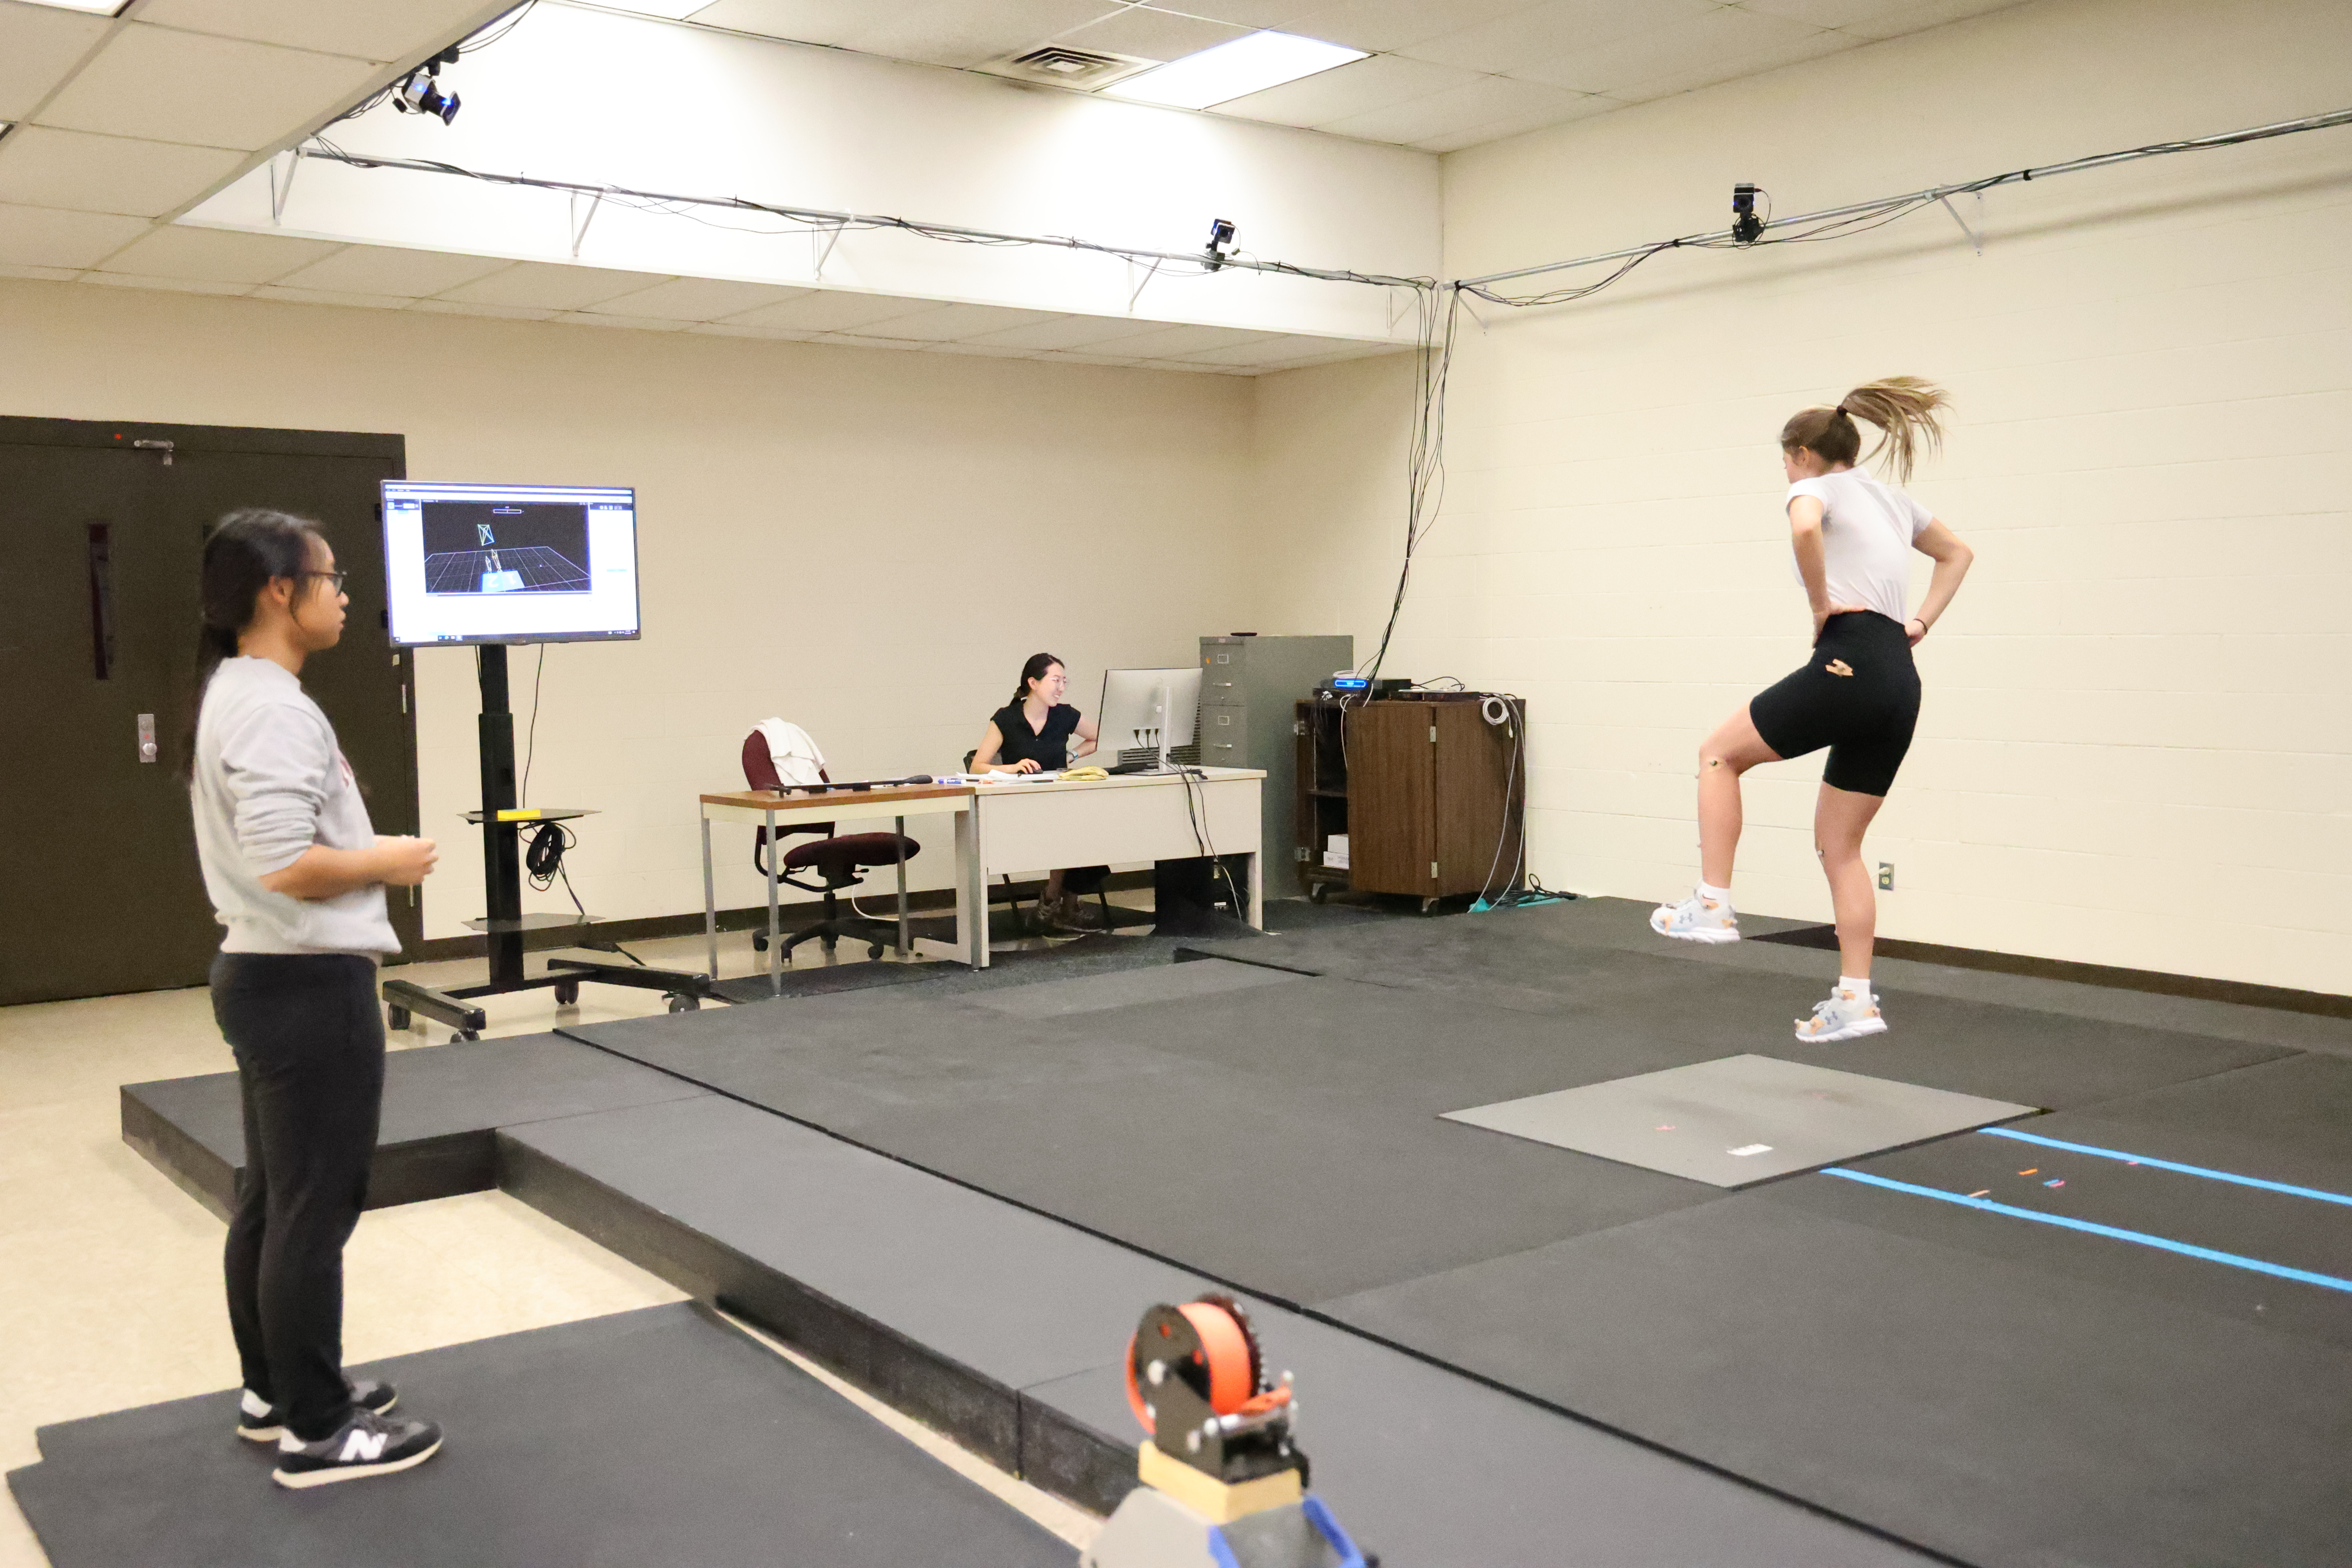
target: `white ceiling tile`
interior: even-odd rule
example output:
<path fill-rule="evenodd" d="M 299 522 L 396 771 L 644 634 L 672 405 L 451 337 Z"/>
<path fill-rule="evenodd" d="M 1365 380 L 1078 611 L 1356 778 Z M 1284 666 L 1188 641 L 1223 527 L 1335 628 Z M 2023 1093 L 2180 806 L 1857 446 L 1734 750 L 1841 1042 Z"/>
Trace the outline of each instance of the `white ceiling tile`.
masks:
<path fill-rule="evenodd" d="M 382 74 L 382 68 L 368 61 L 176 31 L 133 22 L 111 34 L 103 47 L 41 111 L 40 122 L 65 128 L 176 142 L 253 151 L 272 147 L 323 121 Z"/>
<path fill-rule="evenodd" d="M 0 260 L 16 265 L 88 269 L 144 232 L 150 226 L 144 218 L 14 205 L 0 205 Z"/>
<path fill-rule="evenodd" d="M 1156 359 L 1142 359 L 1135 362 L 1138 367 L 1154 370 L 1228 375 L 1247 374 L 1248 371 L 1238 368 L 1188 361 Z"/>
<path fill-rule="evenodd" d="M 1837 28 L 1916 8 L 1922 0 L 1741 0 L 1741 8 L 1761 14 L 1777 16 L 1826 28 Z M 2015 0 L 2000 0 L 2005 5 Z"/>
<path fill-rule="evenodd" d="M 22 265 L 0 261 L 0 278 L 60 281 L 73 280 L 80 273 L 80 268 Z"/>
<path fill-rule="evenodd" d="M 1262 339 L 1269 335 L 1245 330 L 1195 325 L 1169 327 L 1118 341 L 1117 352 L 1123 356 L 1142 359 L 1171 359 Z"/>
<path fill-rule="evenodd" d="M 1727 8 L 1588 47 L 1570 47 L 1550 61 L 1531 58 L 1525 67 L 1513 68 L 1516 77 L 1590 92 L 1606 92 L 1675 77 L 1721 64 L 1748 61 L 1769 50 L 1782 50 L 1819 37 L 1819 29 L 1789 19 Z"/>
<path fill-rule="evenodd" d="M 248 294 L 254 286 L 247 283 L 216 281 L 198 279 L 162 277 L 96 271 L 79 274 L 77 281 L 113 287 L 229 296 Z"/>
<path fill-rule="evenodd" d="M 383 0 L 148 0 L 138 14 L 139 21 L 185 30 L 404 65 L 477 30 L 513 3 L 508 0 L 406 0 L 388 5 Z"/>
<path fill-rule="evenodd" d="M 861 324 L 856 330 L 864 335 L 949 342 L 980 339 L 984 334 L 1043 323 L 1055 319 L 1053 312 L 971 304 L 950 304 Z M 985 340 L 987 346 L 1013 349 L 992 336 Z"/>
<path fill-rule="evenodd" d="M 1865 18 L 1845 25 L 1844 30 L 1867 40 L 1892 37 L 2004 9 L 2018 4 L 2022 0 L 1927 0 L 1882 16 Z"/>
<path fill-rule="evenodd" d="M 1595 95 L 1573 95 L 1565 102 L 1492 121 L 1421 138 L 1408 143 L 1419 150 L 1444 153 L 1601 114 L 1625 107 L 1621 100 Z"/>
<path fill-rule="evenodd" d="M 289 302 L 390 310 L 404 309 L 414 302 L 413 297 L 408 296 L 314 289 L 277 285 L 266 285 L 253 290 L 248 297 Z"/>
<path fill-rule="evenodd" d="M 1529 0 L 1339 0 L 1296 17 L 1283 26 L 1286 31 L 1371 51 L 1391 51 L 1517 11 L 1530 9 Z"/>
<path fill-rule="evenodd" d="M 1041 353 L 1039 358 L 1049 362 L 1068 363 L 1103 366 L 1130 367 L 1139 362 L 1130 358 L 1112 355 L 1075 352 Z"/>
<path fill-rule="evenodd" d="M 37 103 L 54 89 L 105 33 L 111 23 L 106 18 L 30 5 L 0 4 L 0 121 L 18 121 L 30 114 Z"/>
<path fill-rule="evenodd" d="M 739 324 L 779 327 L 813 332 L 840 332 L 894 317 L 937 307 L 937 301 L 833 289 L 813 291 L 800 298 L 742 313 L 730 319 Z"/>
<path fill-rule="evenodd" d="M 1337 134 L 1376 140 L 1409 142 L 1482 127 L 1503 120 L 1570 109 L 1580 95 L 1550 85 L 1492 76 L 1481 77 L 1465 85 L 1378 110 L 1329 122 L 1322 128 Z"/>
<path fill-rule="evenodd" d="M 297 289 L 413 299 L 435 294 L 481 278 L 512 265 L 504 259 L 407 248 L 355 245 L 283 279 L 284 285 Z"/>
<path fill-rule="evenodd" d="M 929 4 L 863 23 L 839 40 L 843 47 L 900 59 L 965 68 L 1034 46 L 1119 8 L 1114 0 L 991 0 L 983 5 L 966 0 L 933 0 Z"/>
<path fill-rule="evenodd" d="M 1076 47 L 1168 62 L 1248 34 L 1253 28 L 1139 5 L 1064 33 L 1054 41 Z"/>
<path fill-rule="evenodd" d="M 1016 359 L 1034 359 L 1045 357 L 1038 352 L 953 342 L 940 342 L 924 344 L 925 352 L 972 356 Z"/>
<path fill-rule="evenodd" d="M 1413 57 L 1485 72 L 1504 73 L 1628 37 L 1656 33 L 1679 22 L 1706 16 L 1719 8 L 1715 0 L 1640 0 L 1638 6 L 1621 0 L 1551 0 L 1545 4 L 1413 44 L 1405 51 Z"/>
<path fill-rule="evenodd" d="M 784 286 L 708 279 L 682 278 L 598 302 L 592 309 L 598 313 L 700 322 L 733 316 L 757 308 L 784 302 L 811 293 L 809 289 Z"/>
<path fill-rule="evenodd" d="M 241 232 L 173 226 L 157 228 L 106 260 L 101 270 L 130 275 L 252 286 L 273 281 L 340 248 L 330 242 Z"/>
<path fill-rule="evenodd" d="M 1290 24 L 1303 16 L 1328 7 L 1334 0 L 1171 0 L 1168 7 L 1207 18 L 1231 23 L 1246 28 L 1291 30 Z"/>
<path fill-rule="evenodd" d="M 459 303 L 516 307 L 532 310 L 559 311 L 579 310 L 667 279 L 666 276 L 547 262 L 522 262 L 465 285 L 444 290 L 438 298 Z"/>
<path fill-rule="evenodd" d="M 1729 59 L 1720 58 L 1664 77 L 1616 89 L 1608 97 L 1626 103 L 1646 101 L 1733 79 L 1753 76 L 1801 61 L 1857 47 L 1865 41 L 1841 31 L 1817 30 L 1804 37 Z"/>
<path fill-rule="evenodd" d="M 782 329 L 749 326 L 722 321 L 697 323 L 686 329 L 689 333 L 765 339 L 775 341 L 804 341 L 814 334 Z"/>
<path fill-rule="evenodd" d="M 560 313 L 552 318 L 556 322 L 661 331 L 683 331 L 689 323 L 677 319 L 622 316 L 583 310 Z"/>
<path fill-rule="evenodd" d="M 840 46 L 852 33 L 912 15 L 929 5 L 932 0 L 718 0 L 691 16 L 695 23 L 771 37 L 824 45 Z"/>
<path fill-rule="evenodd" d="M 1301 79 L 1217 105 L 1215 113 L 1310 128 L 1476 80 L 1476 72 L 1394 55 L 1376 55 Z"/>
<path fill-rule="evenodd" d="M 812 334 L 806 341 L 840 346 L 918 352 L 927 346 L 919 341 L 878 338 L 842 332 L 824 332 Z"/>
<path fill-rule="evenodd" d="M 1116 317 L 1072 315 L 1046 320 L 1033 325 L 974 335 L 967 340 L 976 343 L 1044 351 L 1059 351 L 1088 347 L 1160 330 L 1165 324 Z"/>
<path fill-rule="evenodd" d="M 536 321 L 551 320 L 557 314 L 556 310 L 499 304 L 429 299 L 417 301 L 410 308 L 419 311 Z"/>
<path fill-rule="evenodd" d="M 157 217 L 189 205 L 227 179 L 245 160 L 240 153 L 53 130 L 40 125 L 19 125 L 0 139 L 0 201 Z"/>
<path fill-rule="evenodd" d="M 1199 363 L 1230 366 L 1259 366 L 1326 353 L 1335 346 L 1331 340 L 1301 335 L 1286 334 L 1181 357 Z"/>

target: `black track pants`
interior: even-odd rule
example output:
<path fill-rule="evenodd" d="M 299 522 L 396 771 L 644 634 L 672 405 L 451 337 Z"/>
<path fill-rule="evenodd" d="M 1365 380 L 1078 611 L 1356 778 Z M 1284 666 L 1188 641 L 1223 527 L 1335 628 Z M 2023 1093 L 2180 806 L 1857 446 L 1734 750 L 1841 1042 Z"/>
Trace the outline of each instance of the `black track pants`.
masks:
<path fill-rule="evenodd" d="M 297 1437 L 312 1442 L 333 1433 L 351 1408 L 341 1369 L 342 1251 L 362 1211 L 378 1125 L 386 1044 L 373 962 L 352 955 L 223 954 L 212 965 L 211 988 L 215 1017 L 236 1058 L 241 1088 L 246 1161 L 225 1252 L 227 1301 L 247 1387 L 277 1405 Z"/>

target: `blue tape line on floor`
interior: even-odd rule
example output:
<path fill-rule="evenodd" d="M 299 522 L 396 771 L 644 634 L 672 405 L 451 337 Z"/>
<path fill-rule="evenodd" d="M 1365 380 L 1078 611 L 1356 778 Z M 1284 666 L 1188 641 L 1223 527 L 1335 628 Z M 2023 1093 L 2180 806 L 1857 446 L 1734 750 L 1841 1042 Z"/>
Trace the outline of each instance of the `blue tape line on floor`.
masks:
<path fill-rule="evenodd" d="M 2048 1147 L 2242 1185 L 2346 1205 L 2352 1206 L 2352 1195 L 2348 1195 L 2081 1143 L 2066 1142 L 2004 1128 L 1979 1129 L 1987 1135 L 2009 1138 Z"/>
<path fill-rule="evenodd" d="M 1828 1167 L 1822 1173 L 1980 1210 L 2117 1239 L 2351 1294 L 2352 1280 L 2176 1241 L 2172 1239 L 2063 1215 L 2039 1212 L 1843 1168 Z"/>

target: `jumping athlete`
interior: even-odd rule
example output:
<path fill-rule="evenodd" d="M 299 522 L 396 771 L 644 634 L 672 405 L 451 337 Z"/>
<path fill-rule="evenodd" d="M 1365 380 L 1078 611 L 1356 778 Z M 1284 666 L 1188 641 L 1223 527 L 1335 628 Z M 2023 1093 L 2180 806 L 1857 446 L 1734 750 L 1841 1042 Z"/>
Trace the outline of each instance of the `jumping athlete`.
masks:
<path fill-rule="evenodd" d="M 1902 376 L 1871 383 L 1852 391 L 1833 407 L 1808 407 L 1787 421 L 1780 436 L 1796 569 L 1810 601 L 1814 635 L 1812 658 L 1718 725 L 1699 749 L 1698 806 L 1702 878 L 1692 898 L 1654 910 L 1652 927 L 1667 937 L 1715 944 L 1739 939 L 1729 888 L 1742 820 L 1740 776 L 1752 766 L 1830 748 L 1816 810 L 1816 847 L 1831 888 L 1842 962 L 1836 988 L 1794 1030 L 1801 1042 L 1836 1042 L 1883 1032 L 1887 1026 L 1869 982 L 1875 918 L 1874 890 L 1860 853 L 1864 832 L 1880 807 L 1910 743 L 1919 708 L 1920 684 L 1911 654 L 1949 604 L 1974 558 L 1970 548 L 1905 491 L 1856 468 L 1861 444 L 1858 417 L 1879 426 L 1886 465 L 1899 482 L 1908 482 L 1919 447 L 1938 447 L 1947 394 L 1919 378 Z M 1917 615 L 1906 614 L 1907 546 L 1936 563 Z"/>

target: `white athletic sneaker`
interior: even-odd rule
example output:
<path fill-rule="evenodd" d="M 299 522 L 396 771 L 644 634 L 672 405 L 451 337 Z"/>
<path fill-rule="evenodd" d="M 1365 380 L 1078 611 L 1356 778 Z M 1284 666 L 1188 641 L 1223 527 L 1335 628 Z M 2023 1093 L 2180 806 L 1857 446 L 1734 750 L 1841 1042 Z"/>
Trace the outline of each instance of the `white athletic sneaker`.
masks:
<path fill-rule="evenodd" d="M 1727 902 L 1707 899 L 1696 893 L 1677 905 L 1661 905 L 1654 910 L 1650 922 L 1654 931 L 1672 938 L 1713 944 L 1739 941 L 1735 913 Z"/>
<path fill-rule="evenodd" d="M 1827 1043 L 1853 1039 L 1887 1031 L 1887 1024 L 1878 1006 L 1879 997 L 1874 994 L 1861 994 L 1836 988 L 1828 998 L 1813 1006 L 1811 1018 L 1795 1022 L 1795 1039 L 1808 1043 Z"/>

